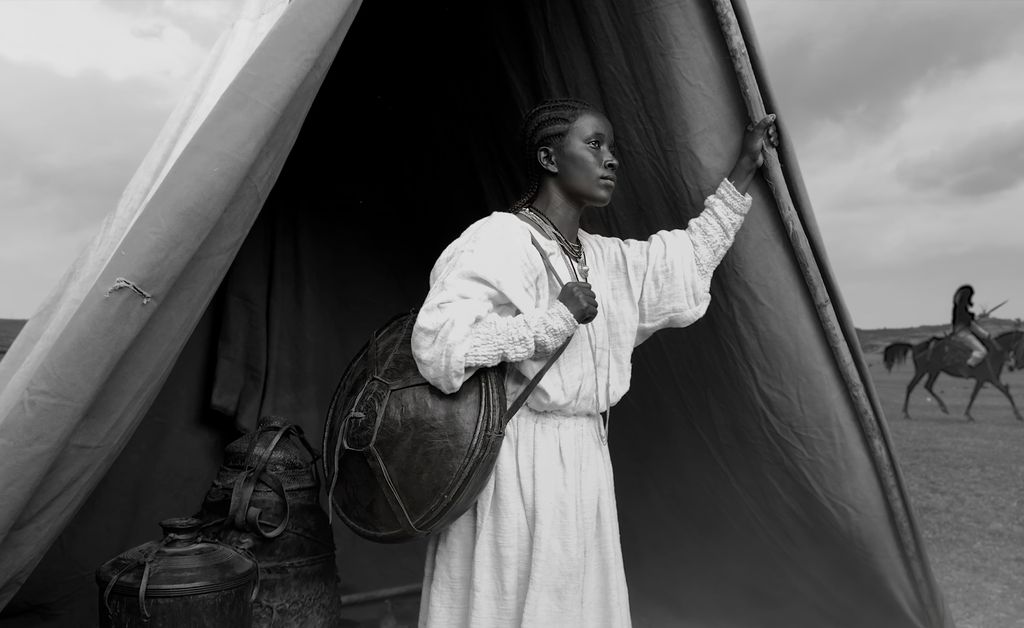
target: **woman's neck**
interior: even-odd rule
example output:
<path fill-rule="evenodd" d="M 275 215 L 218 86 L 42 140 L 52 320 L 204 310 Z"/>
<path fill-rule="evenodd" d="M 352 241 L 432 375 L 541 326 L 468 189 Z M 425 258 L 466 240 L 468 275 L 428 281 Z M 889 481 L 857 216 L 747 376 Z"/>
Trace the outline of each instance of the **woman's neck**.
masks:
<path fill-rule="evenodd" d="M 542 187 L 531 206 L 545 215 L 556 227 L 562 235 L 570 242 L 576 242 L 578 238 L 579 223 L 583 208 L 575 205 L 563 196 L 547 187 Z"/>

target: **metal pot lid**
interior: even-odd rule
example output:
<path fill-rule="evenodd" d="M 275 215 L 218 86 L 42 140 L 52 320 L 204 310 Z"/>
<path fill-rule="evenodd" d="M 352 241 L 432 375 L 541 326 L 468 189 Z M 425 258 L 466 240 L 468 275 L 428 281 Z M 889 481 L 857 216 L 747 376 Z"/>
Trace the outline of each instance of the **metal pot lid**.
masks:
<path fill-rule="evenodd" d="M 255 579 L 257 575 L 256 563 L 236 549 L 220 543 L 203 539 L 200 535 L 202 522 L 194 517 L 171 518 L 160 522 L 164 532 L 164 539 L 146 543 L 121 554 L 102 565 L 95 574 L 98 582 L 104 589 L 114 579 L 113 593 L 136 595 L 145 580 L 145 597 L 165 597 L 191 595 L 235 588 Z"/>

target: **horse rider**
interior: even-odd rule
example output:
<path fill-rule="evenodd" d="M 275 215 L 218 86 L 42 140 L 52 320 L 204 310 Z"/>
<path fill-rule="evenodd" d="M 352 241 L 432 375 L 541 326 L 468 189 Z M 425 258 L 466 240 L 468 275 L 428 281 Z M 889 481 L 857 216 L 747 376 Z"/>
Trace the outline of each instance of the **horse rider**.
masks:
<path fill-rule="evenodd" d="M 952 320 L 952 329 L 954 337 L 970 348 L 971 353 L 966 362 L 967 366 L 974 367 L 984 361 L 988 354 L 984 341 L 990 339 L 990 334 L 976 322 L 976 316 L 971 310 L 974 291 L 972 285 L 966 284 L 958 287 L 953 297 Z"/>

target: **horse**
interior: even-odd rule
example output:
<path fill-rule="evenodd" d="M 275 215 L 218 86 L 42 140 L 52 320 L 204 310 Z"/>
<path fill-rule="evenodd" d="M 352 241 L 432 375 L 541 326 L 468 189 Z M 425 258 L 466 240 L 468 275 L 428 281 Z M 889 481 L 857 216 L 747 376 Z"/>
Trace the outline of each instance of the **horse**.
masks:
<path fill-rule="evenodd" d="M 925 389 L 936 399 L 943 413 L 949 414 L 946 404 L 935 392 L 932 387 L 940 372 L 955 377 L 975 380 L 975 385 L 964 413 L 969 422 L 974 420 L 970 413 L 971 407 L 979 391 L 985 383 L 991 383 L 1009 400 L 1015 416 L 1019 420 L 1024 421 L 1009 391 L 1008 386 L 999 380 L 1004 365 L 1009 363 L 1012 371 L 1015 367 L 1024 368 L 1024 330 L 1013 330 L 999 335 L 994 340 L 988 339 L 984 341 L 989 352 L 984 361 L 973 367 L 968 367 L 966 361 L 971 350 L 951 336 L 930 338 L 914 345 L 904 342 L 892 343 L 884 348 L 883 359 L 887 371 L 891 371 L 892 367 L 905 361 L 908 352 L 912 354 L 915 370 L 914 376 L 907 387 L 903 408 L 903 418 L 910 419 L 908 405 L 911 392 L 921 379 L 926 375 Z"/>

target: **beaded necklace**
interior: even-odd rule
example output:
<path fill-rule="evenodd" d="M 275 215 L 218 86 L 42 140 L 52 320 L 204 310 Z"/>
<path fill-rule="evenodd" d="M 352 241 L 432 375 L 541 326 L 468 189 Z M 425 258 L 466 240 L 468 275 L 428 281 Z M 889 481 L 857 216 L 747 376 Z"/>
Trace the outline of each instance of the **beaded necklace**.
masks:
<path fill-rule="evenodd" d="M 583 250 L 582 243 L 578 241 L 575 243 L 569 241 L 558 229 L 550 219 L 542 212 L 531 207 L 526 207 L 525 211 L 530 217 L 535 219 L 539 218 L 555 237 L 561 247 L 570 257 L 579 262 L 583 254 Z"/>
<path fill-rule="evenodd" d="M 589 268 L 586 261 L 586 257 L 582 242 L 578 241 L 574 243 L 568 241 L 549 218 L 542 212 L 531 207 L 523 208 L 523 213 L 542 229 L 550 238 L 556 241 L 563 252 L 567 257 L 575 261 L 579 268 L 582 281 L 586 282 L 588 278 Z M 576 270 L 570 264 L 570 269 L 575 276 Z"/>

